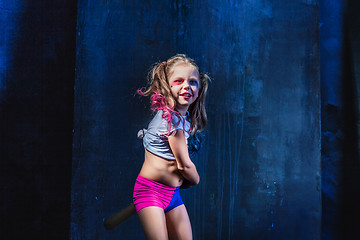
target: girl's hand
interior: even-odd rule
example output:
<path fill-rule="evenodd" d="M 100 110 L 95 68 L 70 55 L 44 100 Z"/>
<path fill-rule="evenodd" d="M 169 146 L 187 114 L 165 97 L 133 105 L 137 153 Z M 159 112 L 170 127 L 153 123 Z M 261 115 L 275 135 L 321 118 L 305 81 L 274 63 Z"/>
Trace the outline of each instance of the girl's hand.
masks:
<path fill-rule="evenodd" d="M 175 132 L 168 137 L 169 144 L 172 151 L 175 157 L 177 164 L 178 169 L 184 178 L 188 181 L 190 185 L 196 185 L 198 184 L 200 179 L 195 166 L 193 162 L 191 160 L 189 156 L 184 132 L 181 130 L 176 130 Z"/>

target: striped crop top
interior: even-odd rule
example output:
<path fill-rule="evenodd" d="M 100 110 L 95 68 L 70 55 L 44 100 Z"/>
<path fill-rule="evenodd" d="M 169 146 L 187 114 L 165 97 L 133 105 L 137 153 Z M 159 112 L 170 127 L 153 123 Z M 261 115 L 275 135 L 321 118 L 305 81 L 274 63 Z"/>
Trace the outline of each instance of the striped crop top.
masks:
<path fill-rule="evenodd" d="M 156 155 L 164 158 L 170 160 L 176 160 L 172 152 L 168 142 L 168 123 L 162 116 L 164 111 L 159 110 L 155 115 L 151 122 L 149 124 L 147 129 L 143 129 L 138 132 L 138 137 L 143 139 L 143 146 L 150 152 Z M 190 134 L 188 133 L 191 127 L 188 116 L 184 117 L 179 117 L 175 115 L 173 117 L 173 122 L 170 131 L 170 135 L 174 131 L 179 129 L 184 131 L 186 142 Z"/>

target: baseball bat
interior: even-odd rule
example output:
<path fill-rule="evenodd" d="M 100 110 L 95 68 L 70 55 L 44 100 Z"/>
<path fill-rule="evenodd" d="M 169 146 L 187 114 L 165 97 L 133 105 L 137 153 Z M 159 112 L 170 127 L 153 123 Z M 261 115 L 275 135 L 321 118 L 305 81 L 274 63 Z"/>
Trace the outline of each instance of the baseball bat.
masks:
<path fill-rule="evenodd" d="M 115 214 L 104 221 L 104 226 L 107 230 L 111 230 L 113 229 L 125 221 L 132 216 L 136 214 L 136 210 L 132 203 L 129 206 L 123 209 Z"/>

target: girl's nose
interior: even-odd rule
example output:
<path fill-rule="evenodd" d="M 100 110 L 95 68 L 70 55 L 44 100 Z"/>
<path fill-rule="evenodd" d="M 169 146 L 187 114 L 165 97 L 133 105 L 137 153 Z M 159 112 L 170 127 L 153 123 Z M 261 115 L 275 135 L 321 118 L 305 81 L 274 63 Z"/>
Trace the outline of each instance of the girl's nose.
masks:
<path fill-rule="evenodd" d="M 189 83 L 186 81 L 184 81 L 183 89 L 184 88 L 185 89 L 189 89 L 190 87 Z"/>

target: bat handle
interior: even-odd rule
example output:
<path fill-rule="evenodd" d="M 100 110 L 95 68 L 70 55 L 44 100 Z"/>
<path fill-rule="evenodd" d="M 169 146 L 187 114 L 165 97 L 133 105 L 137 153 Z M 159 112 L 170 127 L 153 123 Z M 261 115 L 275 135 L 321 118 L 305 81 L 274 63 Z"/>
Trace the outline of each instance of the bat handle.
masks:
<path fill-rule="evenodd" d="M 130 204 L 129 206 L 115 214 L 104 221 L 104 226 L 107 230 L 111 230 L 113 229 L 125 221 L 132 216 L 136 214 L 136 212 L 135 208 L 133 204 Z"/>

